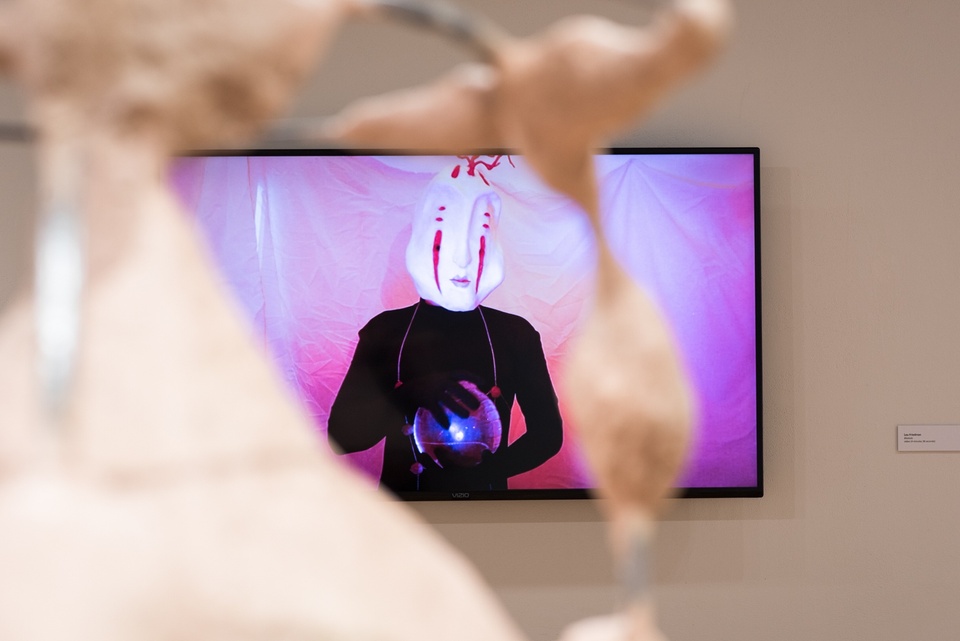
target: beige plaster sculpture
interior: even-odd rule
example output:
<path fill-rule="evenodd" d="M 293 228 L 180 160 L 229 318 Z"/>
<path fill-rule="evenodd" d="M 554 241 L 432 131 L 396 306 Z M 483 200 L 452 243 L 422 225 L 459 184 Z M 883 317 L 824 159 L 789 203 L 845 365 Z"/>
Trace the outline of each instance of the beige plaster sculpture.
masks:
<path fill-rule="evenodd" d="M 585 451 L 597 479 L 600 494 L 607 497 L 612 543 L 631 601 L 625 618 L 571 628 L 571 638 L 613 638 L 654 639 L 657 635 L 646 591 L 646 550 L 660 504 L 678 475 L 686 452 L 693 412 L 692 399 L 670 332 L 655 306 L 618 264 L 604 239 L 591 154 L 620 130 L 645 114 L 667 94 L 713 58 L 728 34 L 731 17 L 727 2 L 708 0 L 680 0 L 649 29 L 633 29 L 592 17 L 571 18 L 528 40 L 515 40 L 498 33 L 485 33 L 490 62 L 461 67 L 434 84 L 361 101 L 330 121 L 326 135 L 355 144 L 375 144 L 403 148 L 417 146 L 441 150 L 507 148 L 523 154 L 549 185 L 574 199 L 588 215 L 597 238 L 598 258 L 594 306 L 566 365 L 567 398 Z"/>
<path fill-rule="evenodd" d="M 421 639 L 425 623 L 467 640 L 522 638 L 472 569 L 431 531 L 331 459 L 315 442 L 309 420 L 290 400 L 229 303 L 192 230 L 165 186 L 165 164 L 173 149 L 233 142 L 252 131 L 286 102 L 328 34 L 350 9 L 346 2 L 202 0 L 36 1 L 3 4 L 4 65 L 26 92 L 39 135 L 42 180 L 47 207 L 78 206 L 86 224 L 88 268 L 73 394 L 53 424 L 44 414 L 36 378 L 31 296 L 18 301 L 0 321 L 0 639 L 7 641 L 170 639 Z"/>
<path fill-rule="evenodd" d="M 125 639 L 420 639 L 424 622 L 456 639 L 508 641 L 523 638 L 468 565 L 432 532 L 333 460 L 314 443 L 308 420 L 287 396 L 227 300 L 191 228 L 166 188 L 164 172 L 170 154 L 179 149 L 238 143 L 282 109 L 339 21 L 368 10 L 357 0 L 13 0 L 0 6 L 0 67 L 24 88 L 39 137 L 42 198 L 51 247 L 79 216 L 85 226 L 86 256 L 38 256 L 41 320 L 69 313 L 71 291 L 56 292 L 85 263 L 85 286 L 74 283 L 80 328 L 61 322 L 70 373 L 46 353 L 48 328 L 32 320 L 36 294 L 24 295 L 0 320 L 0 639 L 107 641 Z M 716 49 L 725 25 L 725 2 L 686 2 L 651 31 L 627 29 L 588 19 L 565 23 L 538 38 L 520 42 L 497 35 L 494 59 L 404 99 L 347 112 L 332 130 L 342 139 L 389 145 L 403 140 L 446 150 L 508 145 L 524 152 L 549 183 L 578 199 L 601 234 L 589 152 L 639 114 Z M 601 241 L 596 309 L 571 366 L 571 384 L 582 392 L 576 413 L 593 417 L 596 403 L 619 408 L 605 423 L 585 422 L 582 437 L 610 505 L 618 548 L 627 559 L 636 530 L 645 531 L 680 462 L 689 418 L 689 403 L 666 329 L 647 300 L 625 277 Z M 657 638 L 646 600 L 638 608 L 618 630 L 635 640 Z M 428 141 L 418 127 L 432 107 L 447 105 L 457 116 Z M 591 360 L 613 356 L 621 368 L 597 380 Z M 33 373 L 37 360 L 55 366 L 42 388 Z"/>

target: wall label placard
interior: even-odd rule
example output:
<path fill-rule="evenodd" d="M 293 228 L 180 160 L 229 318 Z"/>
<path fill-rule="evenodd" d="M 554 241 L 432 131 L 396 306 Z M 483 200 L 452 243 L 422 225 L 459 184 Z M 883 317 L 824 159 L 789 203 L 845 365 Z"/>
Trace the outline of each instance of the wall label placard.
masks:
<path fill-rule="evenodd" d="M 938 451 L 960 451 L 960 425 L 898 425 L 898 451 L 905 452 Z"/>

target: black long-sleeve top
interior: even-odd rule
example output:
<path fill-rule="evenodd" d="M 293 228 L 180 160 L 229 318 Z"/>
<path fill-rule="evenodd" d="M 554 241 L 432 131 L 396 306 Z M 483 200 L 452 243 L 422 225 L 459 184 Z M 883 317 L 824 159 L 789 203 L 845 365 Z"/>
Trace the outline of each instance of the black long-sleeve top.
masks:
<path fill-rule="evenodd" d="M 365 450 L 386 439 L 380 485 L 396 492 L 429 491 L 452 492 L 507 488 L 507 478 L 537 467 L 559 451 L 562 441 L 562 425 L 557 399 L 548 371 L 539 335 L 529 322 L 518 316 L 486 307 L 466 312 L 452 312 L 422 301 L 417 305 L 381 313 L 368 322 L 359 332 L 359 341 L 350 366 L 329 414 L 328 435 L 345 453 Z M 417 408 L 409 406 L 397 388 L 399 359 L 399 381 L 412 381 L 425 376 L 469 372 L 484 392 L 494 387 L 491 342 L 496 361 L 496 383 L 501 393 L 494 401 L 502 422 L 501 444 L 496 453 L 475 469 L 441 468 L 425 455 L 417 455 L 402 427 L 412 420 Z M 511 409 L 516 398 L 526 422 L 526 432 L 509 446 Z M 418 461 L 424 468 L 419 477 L 410 470 Z M 489 328 L 489 340 L 483 323 Z"/>

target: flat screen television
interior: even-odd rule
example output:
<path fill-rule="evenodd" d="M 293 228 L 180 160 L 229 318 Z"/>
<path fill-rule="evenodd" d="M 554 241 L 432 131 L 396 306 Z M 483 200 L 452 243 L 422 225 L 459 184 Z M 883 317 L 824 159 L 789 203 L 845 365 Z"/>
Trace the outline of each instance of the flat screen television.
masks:
<path fill-rule="evenodd" d="M 176 160 L 170 179 L 183 204 L 195 217 L 224 276 L 286 382 L 316 421 L 317 439 L 404 500 L 581 498 L 591 496 L 592 479 L 565 408 L 571 390 L 563 388 L 561 373 L 567 350 L 589 306 L 596 248 L 584 215 L 570 200 L 545 186 L 519 155 L 443 156 L 347 150 L 256 151 L 191 153 Z M 759 151 L 755 148 L 618 149 L 596 155 L 603 222 L 615 255 L 662 309 L 676 336 L 698 405 L 694 440 L 676 490 L 683 497 L 762 497 L 761 366 L 759 263 Z"/>

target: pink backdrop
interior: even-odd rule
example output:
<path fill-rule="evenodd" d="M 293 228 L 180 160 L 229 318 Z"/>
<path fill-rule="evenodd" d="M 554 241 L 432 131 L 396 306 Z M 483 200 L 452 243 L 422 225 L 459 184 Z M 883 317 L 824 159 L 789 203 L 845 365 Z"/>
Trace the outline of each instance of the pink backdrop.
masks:
<path fill-rule="evenodd" d="M 329 410 L 352 356 L 359 328 L 380 311 L 412 304 L 418 298 L 404 267 L 403 257 L 417 200 L 432 177 L 454 161 L 441 157 L 257 156 L 184 158 L 173 169 L 173 183 L 188 210 L 195 213 L 217 262 L 285 379 L 314 417 L 319 433 L 325 432 Z M 606 229 L 617 254 L 630 273 L 649 290 L 670 319 L 696 387 L 700 408 L 695 442 L 681 485 L 689 487 L 750 486 L 756 482 L 756 351 L 754 338 L 753 167 L 751 155 L 699 155 L 604 156 L 597 159 Z M 486 174 L 504 199 L 500 231 L 505 257 L 505 281 L 483 304 L 524 316 L 540 332 L 552 377 L 564 408 L 560 374 L 568 342 L 583 317 L 591 289 L 593 249 L 584 216 L 570 201 L 546 189 L 518 157 Z M 580 488 L 592 485 L 577 449 L 575 430 L 565 415 L 564 445 L 559 454 L 535 470 L 511 479 L 511 488 Z M 379 476 L 379 450 L 350 455 L 352 462 Z M 515 408 L 512 438 L 523 432 L 523 417 Z"/>

